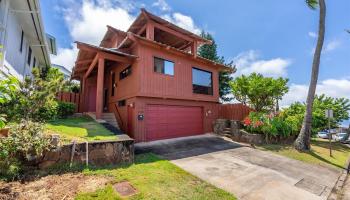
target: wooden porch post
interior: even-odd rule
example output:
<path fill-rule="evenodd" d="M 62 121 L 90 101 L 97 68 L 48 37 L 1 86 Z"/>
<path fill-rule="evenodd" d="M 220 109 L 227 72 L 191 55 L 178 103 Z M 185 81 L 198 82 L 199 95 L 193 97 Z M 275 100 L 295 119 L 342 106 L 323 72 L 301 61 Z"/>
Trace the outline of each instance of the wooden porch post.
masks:
<path fill-rule="evenodd" d="M 85 95 L 86 91 L 86 78 L 83 76 L 81 84 L 80 99 L 79 99 L 80 101 L 79 112 L 84 113 L 82 112 L 86 112 L 86 107 L 84 99 L 86 99 Z"/>
<path fill-rule="evenodd" d="M 98 66 L 97 79 L 97 83 L 96 100 L 96 119 L 101 119 L 103 110 L 103 93 L 104 75 L 104 69 L 105 67 L 104 62 L 104 58 L 103 57 L 99 57 L 98 60 Z"/>

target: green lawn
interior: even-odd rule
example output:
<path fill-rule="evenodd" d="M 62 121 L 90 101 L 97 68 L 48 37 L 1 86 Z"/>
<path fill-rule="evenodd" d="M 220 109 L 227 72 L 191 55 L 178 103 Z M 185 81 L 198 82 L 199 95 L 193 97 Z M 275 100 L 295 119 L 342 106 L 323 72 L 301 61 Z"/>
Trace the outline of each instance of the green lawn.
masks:
<path fill-rule="evenodd" d="M 294 159 L 302 161 L 313 164 L 333 166 L 339 168 L 343 168 L 346 164 L 347 160 L 350 155 L 350 148 L 347 147 L 337 142 L 332 142 L 332 149 L 333 149 L 332 153 L 333 157 L 329 157 L 329 144 L 328 140 L 318 139 L 312 139 L 311 144 L 311 151 L 307 153 L 302 153 L 297 151 L 290 145 L 277 145 L 273 144 L 265 145 L 258 146 L 259 149 L 269 151 Z"/>
<path fill-rule="evenodd" d="M 84 116 L 85 117 L 70 118 L 64 119 L 60 119 L 48 122 L 46 125 L 48 135 L 49 134 L 60 134 L 61 140 L 65 143 L 74 140 L 81 142 L 82 141 L 108 140 L 114 140 L 118 138 L 115 134 L 108 130 L 100 124 L 96 122 L 92 119 L 88 117 Z"/>
<path fill-rule="evenodd" d="M 163 160 L 153 154 L 144 154 L 140 155 L 136 155 L 135 164 L 128 166 L 113 168 L 113 167 L 105 169 L 88 169 L 83 171 L 84 174 L 93 175 L 106 175 L 115 177 L 115 182 L 124 181 L 128 181 L 135 187 L 138 192 L 137 194 L 126 199 L 152 199 L 156 200 L 189 199 L 189 200 L 196 199 L 201 200 L 232 199 L 236 199 L 234 196 L 203 181 L 188 173 L 166 160 Z M 111 185 L 107 186 L 107 187 L 91 193 L 80 194 L 75 198 L 78 200 L 86 200 L 93 199 L 102 200 L 123 199 L 114 190 Z"/>

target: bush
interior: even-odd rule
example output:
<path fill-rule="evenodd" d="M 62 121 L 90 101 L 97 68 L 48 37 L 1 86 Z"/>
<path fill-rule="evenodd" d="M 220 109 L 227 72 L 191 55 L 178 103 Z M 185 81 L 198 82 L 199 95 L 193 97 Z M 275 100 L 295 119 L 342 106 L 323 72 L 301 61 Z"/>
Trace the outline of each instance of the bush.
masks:
<path fill-rule="evenodd" d="M 49 150 L 50 146 L 50 138 L 46 137 L 44 133 L 44 128 L 43 124 L 29 121 L 22 121 L 21 123 L 10 126 L 10 135 L 4 138 L 0 138 L 0 176 L 8 179 L 12 179 L 17 177 L 22 171 L 22 167 L 30 161 L 34 160 L 38 157 L 42 156 L 44 151 Z"/>
<path fill-rule="evenodd" d="M 259 134 L 264 134 L 266 138 L 277 137 L 287 137 L 295 133 L 297 133 L 298 129 L 299 126 L 298 121 L 294 121 L 297 119 L 289 118 L 288 121 L 284 119 L 282 115 L 267 114 L 259 112 L 251 112 L 247 118 L 243 121 L 244 128 L 249 132 Z"/>
<path fill-rule="evenodd" d="M 74 103 L 64 102 L 58 102 L 58 107 L 57 111 L 59 119 L 60 118 L 65 118 L 69 116 L 74 114 L 75 110 L 75 105 Z"/>

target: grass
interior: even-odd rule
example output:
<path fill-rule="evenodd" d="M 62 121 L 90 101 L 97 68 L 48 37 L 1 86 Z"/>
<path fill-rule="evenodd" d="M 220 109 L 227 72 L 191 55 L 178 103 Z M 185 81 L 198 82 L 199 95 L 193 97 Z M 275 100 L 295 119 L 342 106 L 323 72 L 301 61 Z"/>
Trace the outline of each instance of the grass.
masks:
<path fill-rule="evenodd" d="M 297 151 L 290 145 L 283 145 L 275 144 L 261 145 L 256 148 L 263 150 L 270 151 L 278 154 L 284 156 L 294 159 L 313 164 L 331 166 L 339 168 L 344 168 L 348 159 L 350 155 L 350 148 L 338 142 L 332 142 L 332 157 L 329 156 L 329 144 L 328 140 L 320 139 L 315 139 L 315 138 L 311 140 L 311 152 L 302 153 Z"/>
<path fill-rule="evenodd" d="M 126 199 L 136 200 L 141 199 L 149 199 L 160 200 L 165 199 L 169 200 L 176 199 L 196 199 L 200 200 L 219 199 L 236 199 L 234 196 L 205 182 L 194 176 L 188 173 L 166 160 L 163 160 L 153 154 L 136 155 L 135 164 L 127 166 L 115 168 L 111 167 L 103 169 L 85 169 L 82 173 L 89 175 L 106 175 L 115 177 L 115 182 L 128 181 L 136 188 L 137 194 Z M 105 200 L 125 199 L 120 197 L 114 190 L 111 185 L 91 193 L 78 194 L 76 198 L 78 200 L 88 200 L 90 199 Z"/>
<path fill-rule="evenodd" d="M 70 118 L 64 119 L 60 119 L 48 122 L 46 125 L 47 133 L 52 134 L 58 134 L 61 136 L 61 140 L 65 143 L 75 140 L 79 142 L 85 141 L 106 140 L 114 140 L 118 137 L 113 133 L 92 119 L 88 117 L 84 116 L 85 117 Z"/>

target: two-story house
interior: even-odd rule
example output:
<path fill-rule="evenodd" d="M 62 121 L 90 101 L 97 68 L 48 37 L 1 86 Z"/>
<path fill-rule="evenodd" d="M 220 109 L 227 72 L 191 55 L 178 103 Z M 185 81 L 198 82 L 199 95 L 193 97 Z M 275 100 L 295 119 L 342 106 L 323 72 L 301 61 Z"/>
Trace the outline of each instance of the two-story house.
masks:
<path fill-rule="evenodd" d="M 96 119 L 102 119 L 105 113 L 111 112 L 115 114 L 120 127 L 130 136 L 139 142 L 201 134 L 212 131 L 212 122 L 218 117 L 219 91 L 219 71 L 230 70 L 230 68 L 203 58 L 197 55 L 197 49 L 200 45 L 212 43 L 196 35 L 142 9 L 141 13 L 126 32 L 109 27 L 100 45 L 96 46 L 76 41 L 79 51 L 75 66 L 72 73 L 72 77 L 81 81 L 81 99 L 79 107 L 80 112 L 91 112 L 96 113 Z"/>
<path fill-rule="evenodd" d="M 44 27 L 41 15 L 39 0 L 0 0 L 0 77 L 12 75 L 22 80 L 27 76 L 31 76 L 32 69 L 35 67 L 46 67 L 51 65 L 49 54 L 51 53 L 55 53 L 55 40 L 52 36 L 45 34 Z"/>

